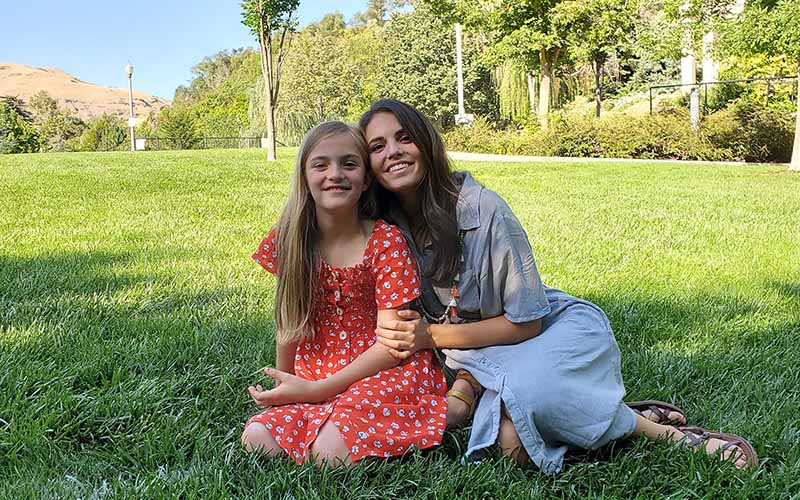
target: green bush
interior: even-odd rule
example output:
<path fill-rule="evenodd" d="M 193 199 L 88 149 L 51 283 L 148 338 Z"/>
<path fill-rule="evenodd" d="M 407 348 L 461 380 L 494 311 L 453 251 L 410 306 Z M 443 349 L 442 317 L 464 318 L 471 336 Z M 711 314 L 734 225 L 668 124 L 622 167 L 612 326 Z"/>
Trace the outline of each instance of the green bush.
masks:
<path fill-rule="evenodd" d="M 158 136 L 167 139 L 171 139 L 174 147 L 178 149 L 194 149 L 199 143 L 197 124 L 197 116 L 195 111 L 190 107 L 178 104 L 174 104 L 162 109 L 159 116 L 158 131 Z"/>
<path fill-rule="evenodd" d="M 794 123 L 790 114 L 778 108 L 759 106 L 747 101 L 740 101 L 717 113 L 710 115 L 704 124 L 704 128 L 713 144 L 720 148 L 729 148 L 737 159 L 750 162 L 790 162 L 794 135 Z"/>
<path fill-rule="evenodd" d="M 107 114 L 90 122 L 88 127 L 81 136 L 80 143 L 80 149 L 83 151 L 113 151 L 121 149 L 129 140 L 127 126 L 125 122 L 120 118 L 116 116 Z"/>
<path fill-rule="evenodd" d="M 17 111 L 14 107 L 5 102 L 0 102 L 0 154 L 13 153 L 25 153 L 38 152 L 41 146 L 39 135 L 33 126 L 22 116 Z"/>
<path fill-rule="evenodd" d="M 697 131 L 690 128 L 688 111 L 673 106 L 663 112 L 638 118 L 619 113 L 608 113 L 600 119 L 578 115 L 552 115 L 548 129 L 542 131 L 535 128 L 496 130 L 485 119 L 476 119 L 471 128 L 456 128 L 444 133 L 449 150 L 460 151 L 544 156 L 630 158 L 719 161 L 787 162 L 791 156 L 793 129 L 791 117 L 780 109 L 768 108 L 750 103 L 739 103 L 708 117 Z"/>

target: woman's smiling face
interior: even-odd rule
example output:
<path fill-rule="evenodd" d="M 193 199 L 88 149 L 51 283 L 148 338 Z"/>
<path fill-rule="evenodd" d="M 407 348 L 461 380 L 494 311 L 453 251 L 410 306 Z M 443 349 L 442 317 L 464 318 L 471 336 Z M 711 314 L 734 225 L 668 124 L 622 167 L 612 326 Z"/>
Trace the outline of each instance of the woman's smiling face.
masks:
<path fill-rule="evenodd" d="M 393 114 L 389 112 L 378 112 L 371 119 L 365 129 L 365 134 L 370 154 L 370 166 L 377 181 L 386 189 L 402 196 L 407 194 L 414 195 L 424 175 L 424 167 L 420 151 L 407 132 Z"/>

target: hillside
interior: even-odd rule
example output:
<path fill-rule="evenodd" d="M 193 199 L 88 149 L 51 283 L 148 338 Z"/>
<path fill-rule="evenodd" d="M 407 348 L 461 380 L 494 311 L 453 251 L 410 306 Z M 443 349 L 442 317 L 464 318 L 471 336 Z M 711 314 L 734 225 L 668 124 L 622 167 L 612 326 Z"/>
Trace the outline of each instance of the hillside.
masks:
<path fill-rule="evenodd" d="M 85 120 L 107 114 L 116 115 L 126 119 L 129 113 L 129 94 L 127 88 L 108 88 L 83 81 L 67 73 L 55 68 L 38 68 L 12 63 L 0 63 L 0 96 L 18 96 L 26 102 L 41 89 L 45 91 L 58 102 L 61 107 L 70 111 Z M 134 90 L 134 104 L 137 117 L 146 116 L 150 111 L 158 110 L 171 103 L 163 99 L 142 93 Z"/>

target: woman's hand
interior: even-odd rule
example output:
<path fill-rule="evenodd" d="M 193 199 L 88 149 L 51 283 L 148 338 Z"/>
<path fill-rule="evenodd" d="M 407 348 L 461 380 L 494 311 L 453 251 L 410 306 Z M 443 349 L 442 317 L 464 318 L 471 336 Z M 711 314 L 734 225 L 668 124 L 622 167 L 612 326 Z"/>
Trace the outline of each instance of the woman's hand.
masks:
<path fill-rule="evenodd" d="M 264 368 L 264 374 L 276 381 L 276 386 L 272 389 L 265 391 L 261 385 L 249 386 L 248 390 L 253 400 L 259 407 L 274 406 L 296 403 L 317 403 L 329 398 L 322 383 L 308 380 L 273 368 Z"/>
<path fill-rule="evenodd" d="M 436 347 L 429 330 L 429 324 L 414 310 L 407 309 L 396 312 L 403 320 L 393 320 L 378 322 L 375 332 L 379 342 L 389 348 L 390 354 L 398 359 L 406 359 L 417 351 L 423 349 L 432 349 Z"/>

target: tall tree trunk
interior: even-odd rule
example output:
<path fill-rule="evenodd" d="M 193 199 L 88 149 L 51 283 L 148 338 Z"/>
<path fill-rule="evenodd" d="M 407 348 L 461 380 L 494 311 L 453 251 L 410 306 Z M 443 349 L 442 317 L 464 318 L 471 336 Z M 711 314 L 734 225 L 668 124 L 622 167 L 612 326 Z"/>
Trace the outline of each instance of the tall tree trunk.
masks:
<path fill-rule="evenodd" d="M 560 102 L 561 80 L 559 76 L 553 76 L 552 80 L 551 101 L 550 105 L 551 109 L 555 109 L 560 108 Z"/>
<path fill-rule="evenodd" d="M 790 170 L 797 172 L 800 172 L 800 62 L 798 62 L 798 78 L 797 82 L 798 90 L 796 101 L 797 108 L 796 119 L 796 123 L 792 157 L 790 166 Z"/>
<path fill-rule="evenodd" d="M 547 51 L 543 49 L 540 52 L 540 75 L 539 98 L 539 103 L 537 111 L 539 121 L 542 128 L 548 128 L 548 117 L 550 109 L 550 101 L 552 81 L 552 68 L 549 60 Z"/>
<path fill-rule="evenodd" d="M 534 73 L 527 73 L 528 93 L 529 102 L 530 110 L 530 114 L 533 115 L 536 113 L 536 79 Z"/>
<path fill-rule="evenodd" d="M 267 131 L 267 161 L 276 161 L 276 145 L 275 130 L 272 73 L 272 61 L 271 44 L 263 30 L 260 35 L 260 46 L 262 73 L 265 85 L 265 102 L 264 100 Z"/>
<path fill-rule="evenodd" d="M 593 66 L 595 74 L 595 92 L 596 112 L 596 116 L 598 119 L 601 115 L 602 93 L 602 70 L 604 62 L 604 56 L 601 56 L 593 61 Z"/>

